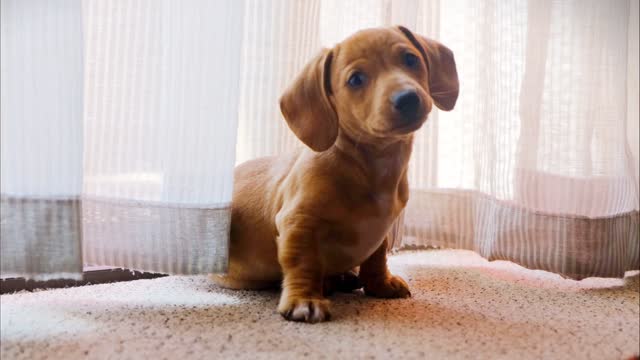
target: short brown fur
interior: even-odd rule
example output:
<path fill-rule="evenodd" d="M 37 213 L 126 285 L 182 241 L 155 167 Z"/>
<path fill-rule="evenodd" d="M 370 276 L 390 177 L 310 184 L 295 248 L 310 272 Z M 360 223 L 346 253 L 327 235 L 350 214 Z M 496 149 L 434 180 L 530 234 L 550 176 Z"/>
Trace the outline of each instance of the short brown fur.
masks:
<path fill-rule="evenodd" d="M 442 109 L 452 110 L 458 95 L 458 81 L 452 52 L 442 45 L 399 27 L 362 30 L 330 49 L 325 49 L 310 62 L 283 95 L 280 102 L 282 112 L 290 128 L 308 147 L 280 157 L 259 158 L 236 167 L 232 212 L 229 268 L 227 275 L 213 275 L 214 281 L 223 286 L 240 289 L 259 289 L 281 284 L 283 290 L 277 310 L 288 320 L 315 322 L 330 319 L 329 302 L 324 296 L 326 279 L 359 267 L 359 279 L 368 295 L 389 298 L 411 296 L 406 282 L 388 271 L 386 263 L 387 233 L 408 200 L 407 168 L 411 152 L 414 131 L 421 127 L 434 104 Z M 389 99 L 397 92 L 406 88 L 416 92 L 420 100 L 416 121 L 405 122 Z M 355 70 L 366 76 L 362 86 L 355 88 L 347 84 Z M 403 62 L 408 52 L 421 60 L 413 68 Z"/>

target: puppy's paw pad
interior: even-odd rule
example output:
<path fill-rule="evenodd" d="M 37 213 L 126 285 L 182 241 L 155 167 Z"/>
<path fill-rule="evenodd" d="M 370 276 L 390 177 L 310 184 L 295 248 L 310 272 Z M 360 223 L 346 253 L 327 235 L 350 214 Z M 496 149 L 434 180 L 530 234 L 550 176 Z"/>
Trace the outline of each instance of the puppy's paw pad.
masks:
<path fill-rule="evenodd" d="M 331 315 L 329 309 L 329 301 L 325 299 L 295 299 L 297 300 L 281 302 L 278 308 L 279 312 L 286 320 L 311 323 L 315 323 L 329 320 Z"/>
<path fill-rule="evenodd" d="M 403 279 L 397 276 L 390 276 L 380 281 L 375 281 L 365 285 L 364 289 L 366 295 L 382 298 L 403 298 L 412 297 L 407 283 Z"/>

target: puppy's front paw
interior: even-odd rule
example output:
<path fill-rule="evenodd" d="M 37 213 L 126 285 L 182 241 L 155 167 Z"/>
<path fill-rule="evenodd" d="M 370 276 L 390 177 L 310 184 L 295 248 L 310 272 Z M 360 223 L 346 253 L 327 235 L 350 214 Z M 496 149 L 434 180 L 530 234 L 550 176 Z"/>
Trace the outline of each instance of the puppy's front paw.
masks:
<path fill-rule="evenodd" d="M 406 298 L 411 296 L 411 294 L 407 284 L 403 279 L 397 276 L 392 275 L 385 278 L 365 283 L 364 288 L 365 294 L 370 296 L 382 298 Z"/>
<path fill-rule="evenodd" d="M 294 299 L 288 298 L 281 298 L 278 308 L 278 312 L 287 320 L 311 323 L 326 321 L 330 319 L 329 300 L 318 298 L 298 298 Z"/>

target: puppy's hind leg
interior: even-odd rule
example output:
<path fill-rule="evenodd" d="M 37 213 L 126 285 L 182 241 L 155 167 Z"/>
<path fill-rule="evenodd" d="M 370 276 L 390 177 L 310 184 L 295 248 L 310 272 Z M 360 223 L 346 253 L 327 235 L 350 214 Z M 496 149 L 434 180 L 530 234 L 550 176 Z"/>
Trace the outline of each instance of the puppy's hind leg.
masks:
<path fill-rule="evenodd" d="M 257 290 L 274 289 L 279 287 L 280 283 L 279 281 L 258 280 L 254 280 L 237 278 L 231 276 L 227 274 L 210 274 L 209 277 L 215 284 L 221 287 L 226 288 L 240 290 Z"/>
<path fill-rule="evenodd" d="M 244 256 L 252 256 L 246 251 L 240 252 L 237 248 L 233 247 L 231 254 L 227 272 L 223 274 L 210 274 L 209 277 L 216 285 L 225 288 L 240 290 L 253 290 L 274 289 L 279 287 L 281 280 L 281 274 L 272 268 L 254 260 L 253 263 Z"/>

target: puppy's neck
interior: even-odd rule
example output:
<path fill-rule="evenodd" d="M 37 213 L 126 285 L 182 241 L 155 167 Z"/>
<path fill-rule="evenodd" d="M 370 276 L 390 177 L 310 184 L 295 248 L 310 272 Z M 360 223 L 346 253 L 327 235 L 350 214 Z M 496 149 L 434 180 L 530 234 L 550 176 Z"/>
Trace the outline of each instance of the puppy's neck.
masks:
<path fill-rule="evenodd" d="M 411 153 L 413 139 L 413 135 L 407 135 L 406 137 L 385 142 L 381 141 L 377 143 L 359 142 L 352 137 L 341 131 L 334 145 L 334 151 L 338 152 L 342 158 L 360 171 L 374 189 L 393 189 L 397 187 L 400 182 L 406 178 L 406 171 Z"/>

